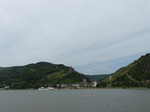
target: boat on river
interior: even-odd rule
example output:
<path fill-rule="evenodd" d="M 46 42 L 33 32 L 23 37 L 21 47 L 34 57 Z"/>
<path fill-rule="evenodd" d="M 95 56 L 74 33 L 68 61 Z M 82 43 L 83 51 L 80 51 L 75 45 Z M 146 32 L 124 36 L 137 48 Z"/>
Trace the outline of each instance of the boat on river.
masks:
<path fill-rule="evenodd" d="M 51 87 L 43 88 L 45 87 L 41 87 L 37 90 L 53 90 L 55 89 Z"/>

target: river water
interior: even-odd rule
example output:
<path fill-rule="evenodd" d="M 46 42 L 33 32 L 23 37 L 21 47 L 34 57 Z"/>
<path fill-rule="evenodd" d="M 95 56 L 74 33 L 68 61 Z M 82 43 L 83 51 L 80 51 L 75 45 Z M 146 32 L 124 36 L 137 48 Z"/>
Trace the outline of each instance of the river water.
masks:
<path fill-rule="evenodd" d="M 28 90 L 6 90 L 0 91 L 0 112 L 150 112 L 150 89 L 90 89 L 80 90 L 76 89 L 78 90 L 56 90 L 52 91 Z"/>

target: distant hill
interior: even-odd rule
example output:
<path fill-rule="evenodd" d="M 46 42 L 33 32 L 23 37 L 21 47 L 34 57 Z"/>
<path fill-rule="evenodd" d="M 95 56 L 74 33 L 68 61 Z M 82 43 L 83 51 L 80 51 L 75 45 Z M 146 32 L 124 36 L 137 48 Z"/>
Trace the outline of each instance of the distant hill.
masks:
<path fill-rule="evenodd" d="M 24 66 L 5 67 L 0 67 L 0 88 L 4 86 L 5 85 L 10 86 L 10 88 L 15 89 L 13 88 L 19 89 L 32 88 L 36 88 L 50 84 L 60 84 L 65 83 L 63 84 L 70 83 L 74 83 L 81 82 L 84 77 L 84 75 L 79 73 L 76 71 L 71 67 L 66 66 L 62 64 L 54 64 L 46 62 L 38 62 L 40 63 L 26 65 Z"/>
<path fill-rule="evenodd" d="M 102 74 L 98 75 L 84 75 L 91 81 L 100 81 L 107 77 L 109 74 Z"/>
<path fill-rule="evenodd" d="M 116 87 L 125 86 L 131 87 L 134 86 L 150 86 L 150 53 L 149 53 L 145 55 L 140 57 L 138 60 L 136 60 L 130 64 L 128 66 L 124 67 L 121 68 L 111 75 L 112 76 L 107 78 L 102 82 L 110 83 L 111 81 L 111 86 L 118 86 Z"/>

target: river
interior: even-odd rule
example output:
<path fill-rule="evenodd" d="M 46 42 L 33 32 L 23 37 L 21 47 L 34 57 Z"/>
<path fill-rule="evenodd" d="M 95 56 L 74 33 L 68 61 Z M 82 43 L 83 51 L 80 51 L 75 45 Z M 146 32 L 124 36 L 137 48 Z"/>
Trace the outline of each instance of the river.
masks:
<path fill-rule="evenodd" d="M 0 112 L 150 112 L 150 89 L 86 89 L 82 90 L 78 89 L 76 90 L 62 90 L 46 91 L 34 90 L 4 90 L 0 91 Z"/>

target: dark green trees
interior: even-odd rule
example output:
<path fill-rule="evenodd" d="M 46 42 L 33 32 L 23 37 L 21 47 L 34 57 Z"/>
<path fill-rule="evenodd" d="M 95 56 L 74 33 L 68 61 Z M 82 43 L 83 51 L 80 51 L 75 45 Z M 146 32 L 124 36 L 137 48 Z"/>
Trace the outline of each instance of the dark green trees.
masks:
<path fill-rule="evenodd" d="M 72 67 L 68 67 L 64 65 L 60 64 L 55 64 L 44 62 L 38 62 L 40 63 L 25 65 L 27 66 L 20 66 L 16 67 L 2 68 L 0 70 L 0 86 L 4 86 L 5 85 L 10 86 L 11 89 L 22 89 L 33 88 L 37 88 L 43 86 L 48 86 L 48 84 L 59 84 L 64 83 L 77 82 L 81 81 L 84 76 L 84 75 L 79 73 L 75 71 L 74 70 Z"/>

